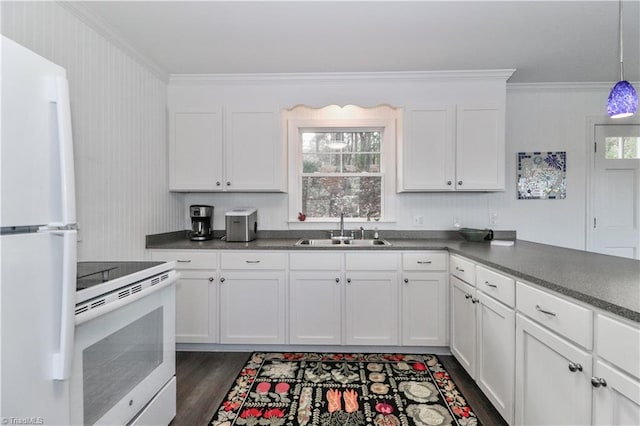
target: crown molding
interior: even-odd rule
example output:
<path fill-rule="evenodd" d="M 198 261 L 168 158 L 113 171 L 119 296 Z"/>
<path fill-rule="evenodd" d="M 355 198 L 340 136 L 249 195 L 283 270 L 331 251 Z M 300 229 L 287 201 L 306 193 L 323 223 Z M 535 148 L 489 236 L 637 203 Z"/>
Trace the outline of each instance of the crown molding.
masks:
<path fill-rule="evenodd" d="M 495 69 L 493 70 L 463 70 L 441 71 L 411 71 L 389 72 L 347 72 L 325 73 L 259 73 L 217 74 L 170 74 L 169 78 L 170 84 L 184 84 L 201 83 L 218 84 L 242 83 L 290 82 L 295 81 L 332 82 L 379 81 L 463 81 L 491 80 L 505 82 L 514 73 L 516 69 Z"/>
<path fill-rule="evenodd" d="M 56 2 L 71 13 L 77 18 L 97 32 L 121 50 L 135 61 L 147 69 L 165 83 L 169 83 L 169 73 L 154 61 L 142 53 L 123 38 L 117 34 L 115 30 L 105 21 L 79 2 L 65 0 Z"/>
<path fill-rule="evenodd" d="M 587 91 L 591 90 L 603 90 L 610 91 L 616 82 L 554 82 L 550 83 L 507 83 L 507 91 L 530 91 L 528 90 L 541 91 L 574 90 L 578 91 L 583 90 Z M 636 87 L 640 86 L 638 82 L 631 82 Z"/>

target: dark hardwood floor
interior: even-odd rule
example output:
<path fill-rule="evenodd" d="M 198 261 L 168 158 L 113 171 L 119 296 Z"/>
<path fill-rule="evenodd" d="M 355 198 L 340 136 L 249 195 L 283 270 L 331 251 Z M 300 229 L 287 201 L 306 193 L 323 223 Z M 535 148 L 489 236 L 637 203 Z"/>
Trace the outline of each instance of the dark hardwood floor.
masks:
<path fill-rule="evenodd" d="M 232 385 L 236 377 L 249 358 L 250 353 L 230 352 L 178 352 L 176 357 L 177 395 L 177 414 L 171 426 L 189 426 L 206 425 Z M 506 425 L 506 423 L 453 356 L 439 356 L 442 363 L 477 416 L 481 423 L 485 425 Z"/>

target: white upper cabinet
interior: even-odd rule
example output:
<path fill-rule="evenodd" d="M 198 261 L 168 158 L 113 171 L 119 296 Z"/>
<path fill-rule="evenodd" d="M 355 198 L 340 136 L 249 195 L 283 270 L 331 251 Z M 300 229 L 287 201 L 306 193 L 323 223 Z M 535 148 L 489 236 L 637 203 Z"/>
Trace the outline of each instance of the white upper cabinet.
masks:
<path fill-rule="evenodd" d="M 233 108 L 221 108 L 217 110 L 197 111 L 175 110 L 170 113 L 170 187 L 171 191 L 230 192 L 279 192 L 284 190 L 285 170 L 283 143 L 280 133 L 280 118 L 277 110 L 260 110 Z"/>
<path fill-rule="evenodd" d="M 478 106 L 458 106 L 456 117 L 456 170 L 455 189 L 463 191 L 499 191 L 505 189 L 505 112 L 503 108 L 491 105 L 480 105 Z"/>
<path fill-rule="evenodd" d="M 504 107 L 492 104 L 460 105 L 453 107 L 410 108 L 406 109 L 404 136 L 398 155 L 398 192 L 452 191 L 502 191 L 505 186 L 505 112 Z"/>
<path fill-rule="evenodd" d="M 222 136 L 222 111 L 218 110 L 193 112 L 183 111 L 171 111 L 170 116 L 169 153 L 170 187 L 171 191 L 218 191 L 222 189 L 221 185 L 223 177 Z"/>

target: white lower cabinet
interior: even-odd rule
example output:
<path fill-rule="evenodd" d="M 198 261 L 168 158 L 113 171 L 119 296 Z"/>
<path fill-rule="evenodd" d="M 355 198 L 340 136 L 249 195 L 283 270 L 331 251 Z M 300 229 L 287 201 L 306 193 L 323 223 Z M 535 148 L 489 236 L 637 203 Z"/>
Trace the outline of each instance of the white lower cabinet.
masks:
<path fill-rule="evenodd" d="M 151 252 L 151 259 L 157 261 L 175 261 L 177 270 L 181 272 L 181 277 L 176 284 L 176 343 L 218 343 L 218 300 L 217 277 L 217 254 L 213 252 L 180 250 L 173 251 L 159 250 Z"/>
<path fill-rule="evenodd" d="M 624 373 L 602 361 L 598 360 L 596 363 L 594 375 L 592 380 L 593 392 L 594 416 L 594 424 L 603 426 L 632 425 L 640 425 L 640 381 L 627 374 Z M 635 362 L 640 362 L 637 358 Z"/>
<path fill-rule="evenodd" d="M 285 272 L 262 271 L 258 272 L 230 271 L 222 271 L 220 277 L 220 343 L 235 344 L 285 344 L 285 285 L 286 281 Z"/>
<path fill-rule="evenodd" d="M 296 271 L 289 274 L 289 343 L 294 344 L 341 344 L 342 293 L 343 281 L 341 271 Z"/>
<path fill-rule="evenodd" d="M 402 332 L 402 345 L 411 346 L 445 346 L 447 342 L 447 292 L 446 273 L 432 273 L 404 272 L 402 278 L 402 310 L 401 314 Z"/>
<path fill-rule="evenodd" d="M 469 374 L 471 377 L 475 377 L 476 339 L 476 322 L 475 305 L 471 300 L 476 290 L 470 285 L 451 275 L 451 325 L 450 348 L 452 353 Z"/>
<path fill-rule="evenodd" d="M 516 398 L 515 425 L 591 425 L 591 384 L 592 358 L 591 354 L 538 324 L 526 318 L 520 314 L 516 314 Z"/>
<path fill-rule="evenodd" d="M 346 344 L 355 345 L 399 345 L 398 292 L 398 274 L 394 272 L 346 272 L 346 297 L 345 301 L 346 321 Z"/>

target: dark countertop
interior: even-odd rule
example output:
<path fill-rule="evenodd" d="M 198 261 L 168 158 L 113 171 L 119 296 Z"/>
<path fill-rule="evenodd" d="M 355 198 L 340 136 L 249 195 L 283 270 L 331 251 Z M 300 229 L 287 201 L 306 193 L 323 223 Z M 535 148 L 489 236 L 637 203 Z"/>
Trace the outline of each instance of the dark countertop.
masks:
<path fill-rule="evenodd" d="M 297 238 L 261 238 L 247 243 L 222 241 L 218 239 L 202 242 L 193 242 L 184 237 L 184 233 L 171 233 L 162 238 L 147 238 L 147 249 L 168 249 L 172 250 L 193 249 L 228 250 L 347 250 L 447 250 L 452 253 L 461 255 L 526 281 L 554 291 L 601 309 L 621 316 L 636 322 L 640 322 L 640 261 L 519 240 L 511 247 L 493 246 L 488 243 L 467 242 L 458 238 L 446 238 L 436 239 L 384 238 L 393 245 L 385 246 L 347 248 L 296 246 Z"/>

